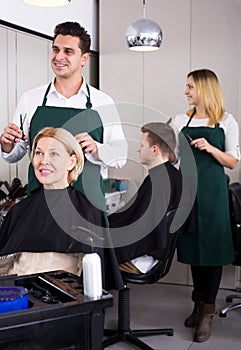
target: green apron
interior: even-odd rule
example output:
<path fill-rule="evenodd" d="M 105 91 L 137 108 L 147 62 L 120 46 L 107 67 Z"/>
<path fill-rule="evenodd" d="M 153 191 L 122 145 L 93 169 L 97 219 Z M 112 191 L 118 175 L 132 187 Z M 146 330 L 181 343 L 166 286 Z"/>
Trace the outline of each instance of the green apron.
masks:
<path fill-rule="evenodd" d="M 30 148 L 32 147 L 33 139 L 39 131 L 45 127 L 62 127 L 69 131 L 74 135 L 79 133 L 86 132 L 96 141 L 102 143 L 103 141 L 103 124 L 97 111 L 91 109 L 92 105 L 90 99 L 89 88 L 86 84 L 89 96 L 87 96 L 86 109 L 46 106 L 47 96 L 51 86 L 51 82 L 47 89 L 41 106 L 38 106 L 31 120 L 30 127 L 29 138 Z M 100 173 L 100 165 L 94 164 L 85 159 L 84 169 L 77 181 L 72 185 L 77 189 L 86 195 L 90 202 L 105 212 L 106 208 L 104 194 L 104 186 L 102 177 Z M 28 177 L 28 191 L 30 193 L 42 186 L 35 176 L 32 164 L 30 163 Z"/>
<path fill-rule="evenodd" d="M 196 163 L 198 178 L 197 194 L 194 205 L 195 217 L 195 232 L 184 232 L 178 244 L 177 252 L 178 256 L 178 261 L 192 265 L 201 266 L 220 266 L 232 263 L 234 256 L 230 223 L 228 193 L 227 182 L 223 166 L 208 153 L 190 146 L 194 155 Z M 225 137 L 223 129 L 217 123 L 214 128 L 208 127 L 189 127 L 192 117 L 187 124 L 181 131 L 189 143 L 188 135 L 193 139 L 204 137 L 210 144 L 222 151 L 225 151 Z M 180 137 L 181 163 L 181 168 L 183 163 L 188 162 L 188 157 L 185 157 L 185 153 L 182 154 L 182 142 Z"/>

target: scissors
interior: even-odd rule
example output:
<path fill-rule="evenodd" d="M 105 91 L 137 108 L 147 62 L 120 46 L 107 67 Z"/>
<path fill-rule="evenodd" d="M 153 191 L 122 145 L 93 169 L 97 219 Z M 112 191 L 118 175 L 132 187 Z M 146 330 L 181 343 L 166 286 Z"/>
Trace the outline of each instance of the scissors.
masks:
<path fill-rule="evenodd" d="M 192 138 L 189 134 L 185 134 L 188 139 L 190 142 L 194 140 Z"/>
<path fill-rule="evenodd" d="M 23 118 L 22 114 L 20 114 L 20 128 L 22 131 L 22 140 L 23 140 L 25 135 L 23 130 L 23 126 L 25 122 L 27 114 L 26 116 L 26 112 Z"/>
<path fill-rule="evenodd" d="M 192 138 L 189 134 L 185 134 L 188 139 L 190 142 L 194 140 Z M 196 149 L 198 147 L 197 144 L 193 144 L 192 147 L 193 145 Z"/>

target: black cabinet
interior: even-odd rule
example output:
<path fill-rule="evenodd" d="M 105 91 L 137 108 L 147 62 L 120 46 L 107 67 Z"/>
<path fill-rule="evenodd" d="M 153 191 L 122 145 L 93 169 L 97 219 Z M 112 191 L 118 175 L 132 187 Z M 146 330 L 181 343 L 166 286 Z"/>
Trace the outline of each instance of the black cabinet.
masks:
<path fill-rule="evenodd" d="M 22 286 L 28 289 L 29 293 L 28 309 L 0 314 L 0 349 L 13 350 L 48 350 L 61 349 L 97 350 L 101 349 L 101 343 L 103 335 L 104 324 L 105 308 L 112 306 L 113 302 L 112 296 L 103 290 L 103 297 L 93 300 L 83 295 L 83 290 L 80 278 L 64 271 L 55 271 L 51 272 L 17 277 L 15 276 L 0 277 L 0 286 Z"/>

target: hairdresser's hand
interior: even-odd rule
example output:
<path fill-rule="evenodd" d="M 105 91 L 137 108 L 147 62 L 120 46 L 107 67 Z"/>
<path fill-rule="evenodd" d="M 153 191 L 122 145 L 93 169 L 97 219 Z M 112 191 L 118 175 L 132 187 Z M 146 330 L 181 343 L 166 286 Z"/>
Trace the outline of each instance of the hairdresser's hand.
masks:
<path fill-rule="evenodd" d="M 4 129 L 4 131 L 2 135 L 1 136 L 1 147 L 3 152 L 9 153 L 13 148 L 15 142 L 20 142 L 23 136 L 22 130 L 17 125 L 13 123 L 9 123 Z"/>
<path fill-rule="evenodd" d="M 98 159 L 98 149 L 95 141 L 87 132 L 83 132 L 85 133 L 82 133 L 75 135 L 75 137 L 79 143 L 84 153 L 89 153 L 93 155 Z"/>
<path fill-rule="evenodd" d="M 208 153 L 212 153 L 214 148 L 215 148 L 215 147 L 208 143 L 208 141 L 204 138 L 200 138 L 192 140 L 190 144 L 201 151 L 206 151 Z"/>

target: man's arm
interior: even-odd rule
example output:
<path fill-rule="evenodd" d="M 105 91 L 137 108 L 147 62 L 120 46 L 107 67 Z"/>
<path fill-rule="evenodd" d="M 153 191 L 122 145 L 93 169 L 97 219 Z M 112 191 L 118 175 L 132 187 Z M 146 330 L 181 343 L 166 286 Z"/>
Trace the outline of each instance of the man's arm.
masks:
<path fill-rule="evenodd" d="M 31 115 L 28 112 L 28 107 L 23 94 L 17 106 L 13 117 L 13 121 L 9 123 L 4 129 L 0 139 L 1 149 L 1 155 L 3 159 L 10 163 L 14 163 L 22 159 L 27 152 L 28 138 L 28 129 L 29 121 L 25 117 L 22 124 L 22 129 L 20 128 L 21 120 L 20 116 Z"/>
<path fill-rule="evenodd" d="M 9 123 L 4 129 L 4 131 L 1 136 L 0 140 L 1 148 L 1 154 L 4 160 L 5 160 L 10 163 L 14 163 L 18 161 L 23 158 L 27 151 L 26 146 L 26 139 L 25 135 L 23 138 L 23 133 L 21 129 L 15 124 L 13 123 Z"/>

